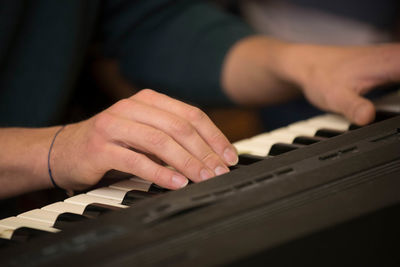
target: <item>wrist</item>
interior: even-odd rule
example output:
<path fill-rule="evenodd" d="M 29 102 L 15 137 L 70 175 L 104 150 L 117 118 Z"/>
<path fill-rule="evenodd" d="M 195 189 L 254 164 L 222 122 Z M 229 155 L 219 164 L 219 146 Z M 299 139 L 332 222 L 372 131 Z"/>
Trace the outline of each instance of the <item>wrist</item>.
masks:
<path fill-rule="evenodd" d="M 30 141 L 29 147 L 26 149 L 28 152 L 26 156 L 26 161 L 30 161 L 32 165 L 30 170 L 27 169 L 27 173 L 29 170 L 31 173 L 31 177 L 36 179 L 36 188 L 31 189 L 36 190 L 50 188 L 54 187 L 49 177 L 47 161 L 49 150 L 53 136 L 58 127 L 50 127 L 48 128 L 34 129 L 32 133 L 33 138 Z"/>
<path fill-rule="evenodd" d="M 52 172 L 51 165 L 50 160 L 51 162 L 51 153 L 56 139 L 59 134 L 66 126 L 67 125 L 64 125 L 60 127 L 54 135 L 54 136 L 50 145 L 48 154 L 47 163 L 49 177 L 51 182 L 54 187 L 54 188 L 63 189 L 59 187 L 55 181 Z"/>
<path fill-rule="evenodd" d="M 337 54 L 336 48 L 329 46 L 295 43 L 287 44 L 287 46 L 281 60 L 280 72 L 285 79 L 298 87 L 303 89 L 308 87 L 311 81 L 315 80 L 315 77 L 320 76 L 324 76 L 337 70 L 325 62 L 329 62 L 331 63 L 339 60 L 341 55 Z"/>
<path fill-rule="evenodd" d="M 222 86 L 227 94 L 235 102 L 242 104 L 274 104 L 288 100 L 299 94 L 298 88 L 302 83 L 303 72 L 300 65 L 296 61 L 297 45 L 265 36 L 258 35 L 245 38 L 233 46 L 226 57 L 222 79 Z"/>
<path fill-rule="evenodd" d="M 18 128 L 6 128 L 0 130 L 0 142 L 2 146 L 2 152 L 0 155 L 0 184 L 5 185 L 0 188 L 0 197 L 8 197 L 31 191 L 44 189 L 52 187 L 48 175 L 46 161 L 52 134 L 54 130 L 53 128 L 30 129 Z"/>
<path fill-rule="evenodd" d="M 313 50 L 310 49 L 310 45 L 293 43 L 287 43 L 281 54 L 279 55 L 278 74 L 282 79 L 287 81 L 291 83 L 300 88 L 304 86 L 308 76 L 311 71 L 313 65 L 309 59 L 313 56 L 308 52 Z"/>

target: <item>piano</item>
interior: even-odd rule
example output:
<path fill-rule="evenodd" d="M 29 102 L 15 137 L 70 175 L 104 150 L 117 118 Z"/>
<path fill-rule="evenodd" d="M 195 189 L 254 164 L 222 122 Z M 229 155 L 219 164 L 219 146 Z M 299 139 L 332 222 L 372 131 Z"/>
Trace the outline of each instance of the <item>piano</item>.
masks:
<path fill-rule="evenodd" d="M 131 177 L 113 184 L 91 190 L 52 204 L 11 217 L 0 220 L 0 262 L 1 266 L 168 266 L 267 266 L 308 266 L 313 265 L 334 266 L 338 265 L 365 266 L 399 266 L 400 214 L 400 91 L 376 102 L 378 110 L 377 122 L 361 128 L 355 127 L 338 115 L 326 114 L 303 121 L 235 143 L 240 155 L 239 165 L 233 168 L 231 172 L 201 183 L 189 185 L 179 191 L 169 191 L 136 177 Z"/>

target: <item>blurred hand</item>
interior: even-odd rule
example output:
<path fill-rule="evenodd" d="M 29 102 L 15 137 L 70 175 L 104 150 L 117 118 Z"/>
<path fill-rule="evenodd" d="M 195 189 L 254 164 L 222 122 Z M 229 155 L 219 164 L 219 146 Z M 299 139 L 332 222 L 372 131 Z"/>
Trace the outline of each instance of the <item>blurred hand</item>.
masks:
<path fill-rule="evenodd" d="M 400 44 L 392 44 L 369 46 L 326 46 L 289 43 L 262 36 L 253 36 L 240 41 L 231 49 L 226 58 L 222 75 L 222 83 L 226 93 L 235 101 L 242 104 L 273 104 L 287 100 L 299 94 L 299 87 L 309 101 L 321 109 L 342 114 L 356 124 L 363 125 L 373 121 L 375 114 L 373 103 L 361 96 L 377 86 L 389 83 L 400 82 Z"/>
<path fill-rule="evenodd" d="M 151 90 L 145 89 L 129 98 L 120 101 L 104 111 L 86 121 L 69 125 L 60 133 L 55 142 L 51 158 L 51 165 L 55 181 L 60 187 L 68 189 L 81 189 L 97 183 L 108 170 L 113 169 L 136 175 L 166 188 L 177 189 L 186 186 L 189 179 L 195 182 L 199 182 L 230 171 L 227 166 L 236 164 L 238 159 L 236 152 L 225 136 L 221 132 L 201 110 Z M 168 168 L 164 166 L 163 162 L 174 168 Z"/>
<path fill-rule="evenodd" d="M 295 79 L 302 88 L 305 95 L 309 101 L 318 107 L 324 110 L 336 112 L 342 114 L 355 123 L 361 125 L 367 124 L 373 120 L 375 116 L 375 109 L 372 103 L 367 99 L 361 96 L 377 86 L 391 83 L 400 82 L 400 44 L 388 44 L 382 45 L 358 47 L 337 47 L 300 45 L 292 49 L 291 53 L 297 62 L 293 70 L 298 73 L 293 73 Z"/>

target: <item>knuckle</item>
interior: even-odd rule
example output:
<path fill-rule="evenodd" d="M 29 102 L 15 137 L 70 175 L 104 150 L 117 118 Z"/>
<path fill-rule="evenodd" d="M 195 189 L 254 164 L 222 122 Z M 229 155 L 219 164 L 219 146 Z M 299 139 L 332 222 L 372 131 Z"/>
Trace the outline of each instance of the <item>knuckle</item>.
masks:
<path fill-rule="evenodd" d="M 194 168 L 196 164 L 194 157 L 190 156 L 188 156 L 184 161 L 184 163 L 183 168 L 186 170 L 190 170 L 195 169 L 197 168 Z"/>
<path fill-rule="evenodd" d="M 135 94 L 134 97 L 134 98 L 143 99 L 150 99 L 157 93 L 153 90 L 151 89 L 142 89 L 142 90 Z"/>
<path fill-rule="evenodd" d="M 170 139 L 170 137 L 160 130 L 155 129 L 151 131 L 146 135 L 147 142 L 154 146 L 161 147 L 163 147 Z"/>
<path fill-rule="evenodd" d="M 192 125 L 188 122 L 184 120 L 180 119 L 176 119 L 169 125 L 171 125 L 172 131 L 176 134 L 180 136 L 189 136 L 193 134 L 195 130 L 194 129 Z"/>
<path fill-rule="evenodd" d="M 206 119 L 206 114 L 200 109 L 196 107 L 190 107 L 188 112 L 188 116 L 190 121 L 202 121 L 205 117 Z"/>
<path fill-rule="evenodd" d="M 219 161 L 217 156 L 216 155 L 213 151 L 207 151 L 201 158 L 202 162 L 214 163 L 216 163 L 212 165 L 216 165 L 218 162 Z"/>
<path fill-rule="evenodd" d="M 100 113 L 93 118 L 93 125 L 95 132 L 100 133 L 105 133 L 109 129 L 112 124 L 113 119 L 112 115 L 107 112 L 104 112 Z"/>
<path fill-rule="evenodd" d="M 127 99 L 123 99 L 121 100 L 120 100 L 116 103 L 113 105 L 111 109 L 116 112 L 119 112 L 132 108 L 133 102 L 131 100 Z"/>
<path fill-rule="evenodd" d="M 214 144 L 220 143 L 224 141 L 224 134 L 223 136 L 222 132 L 219 132 L 219 131 L 215 133 L 211 136 L 210 141 L 213 145 Z"/>
<path fill-rule="evenodd" d="M 165 181 L 165 174 L 164 170 L 162 166 L 157 166 L 154 171 L 153 177 L 152 178 L 153 182 L 158 183 L 166 182 Z"/>

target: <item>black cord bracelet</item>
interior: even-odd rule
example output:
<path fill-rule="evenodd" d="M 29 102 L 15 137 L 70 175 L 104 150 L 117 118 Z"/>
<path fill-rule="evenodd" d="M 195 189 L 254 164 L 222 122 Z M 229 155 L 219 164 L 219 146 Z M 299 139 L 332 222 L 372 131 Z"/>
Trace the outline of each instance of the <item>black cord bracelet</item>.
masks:
<path fill-rule="evenodd" d="M 58 189 L 62 189 L 56 183 L 53 177 L 51 168 L 50 163 L 50 158 L 52 149 L 57 136 L 66 126 L 67 125 L 63 125 L 55 134 L 51 143 L 48 154 L 48 171 L 50 179 L 54 187 Z"/>

